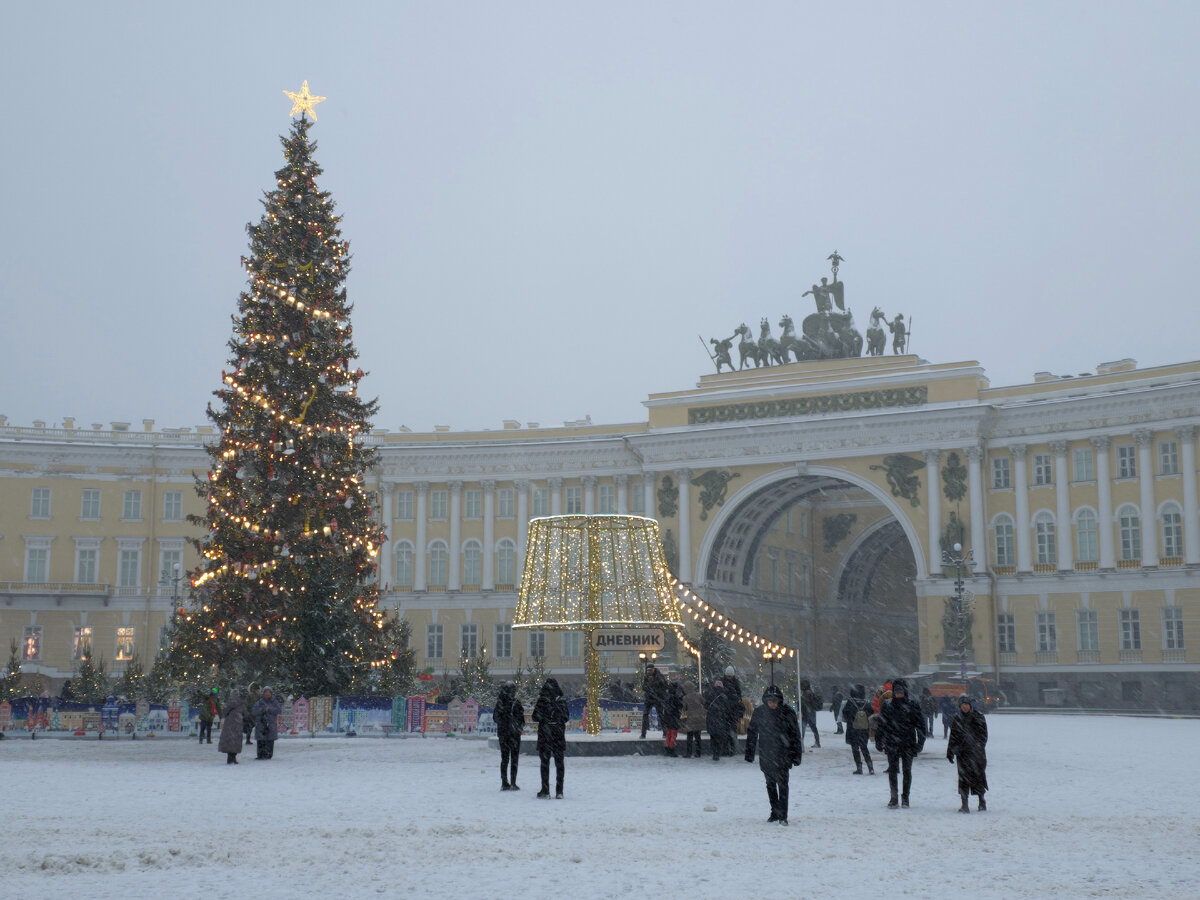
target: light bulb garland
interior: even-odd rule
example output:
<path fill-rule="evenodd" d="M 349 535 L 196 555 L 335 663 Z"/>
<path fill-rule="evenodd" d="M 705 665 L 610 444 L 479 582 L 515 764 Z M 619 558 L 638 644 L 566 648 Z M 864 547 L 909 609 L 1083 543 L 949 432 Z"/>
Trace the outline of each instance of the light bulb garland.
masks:
<path fill-rule="evenodd" d="M 721 636 L 732 643 L 739 643 L 759 651 L 768 651 L 780 658 L 795 658 L 796 650 L 764 638 L 741 626 L 712 607 L 685 585 L 672 576 L 671 583 L 679 598 L 680 605 L 685 615 L 690 615 L 695 623 Z M 690 653 L 698 656 L 699 653 L 681 634 L 677 628 L 676 633 Z"/>

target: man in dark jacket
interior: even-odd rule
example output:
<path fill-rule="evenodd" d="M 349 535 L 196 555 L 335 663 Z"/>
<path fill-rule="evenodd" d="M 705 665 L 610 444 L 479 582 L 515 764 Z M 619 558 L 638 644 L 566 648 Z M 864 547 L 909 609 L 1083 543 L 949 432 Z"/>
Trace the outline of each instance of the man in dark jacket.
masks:
<path fill-rule="evenodd" d="M 845 701 L 845 696 L 839 686 L 835 686 L 832 692 L 830 709 L 834 715 L 837 728 L 835 733 L 843 733 L 844 729 L 844 723 L 842 717 L 842 711 Z"/>
<path fill-rule="evenodd" d="M 556 773 L 556 798 L 561 799 L 563 795 L 564 775 L 565 729 L 569 716 L 567 702 L 556 679 L 548 677 L 542 687 L 532 714 L 533 721 L 538 723 L 537 747 L 540 759 L 541 789 L 537 795 L 538 798 L 549 798 L 549 776 L 550 758 L 554 757 Z"/>
<path fill-rule="evenodd" d="M 649 716 L 651 709 L 656 709 L 661 729 L 662 725 L 663 709 L 668 686 L 665 678 L 652 663 L 646 667 L 644 682 L 644 706 L 640 738 L 645 740 L 649 722 Z"/>
<path fill-rule="evenodd" d="M 501 791 L 520 790 L 516 783 L 521 736 L 525 723 L 524 709 L 515 692 L 515 684 L 508 680 L 500 689 L 493 712 L 501 754 Z"/>
<path fill-rule="evenodd" d="M 816 726 L 816 711 L 823 705 L 820 697 L 811 687 L 809 680 L 804 679 L 800 681 L 801 691 L 801 714 L 805 726 L 812 731 L 815 749 L 820 747 L 819 737 Z"/>
<path fill-rule="evenodd" d="M 206 739 L 208 743 L 212 744 L 212 730 L 214 719 L 219 715 L 218 694 L 218 688 L 214 687 L 199 699 L 199 743 L 204 743 Z"/>
<path fill-rule="evenodd" d="M 733 666 L 729 665 L 724 670 L 725 674 L 723 680 L 724 688 L 730 699 L 729 720 L 729 732 L 725 742 L 729 755 L 733 755 L 736 750 L 737 742 L 737 735 L 740 729 L 740 723 L 745 714 L 744 708 L 742 687 Z"/>
<path fill-rule="evenodd" d="M 274 744 L 278 737 L 278 718 L 281 712 L 281 706 L 270 687 L 264 687 L 261 698 L 256 702 L 252 710 L 251 717 L 254 722 L 257 744 L 257 754 L 256 759 L 268 760 L 273 758 L 273 750 Z"/>
<path fill-rule="evenodd" d="M 728 747 L 731 711 L 730 700 L 721 680 L 713 683 L 706 707 L 706 728 L 708 732 L 714 761 L 718 761 L 722 755 L 732 755 L 732 748 Z"/>
<path fill-rule="evenodd" d="M 745 758 L 747 762 L 753 762 L 757 751 L 760 768 L 764 775 L 771 811 L 768 822 L 778 822 L 783 825 L 788 825 L 789 771 L 792 766 L 800 765 L 803 749 L 796 712 L 783 702 L 782 693 L 778 687 L 771 685 L 763 693 L 764 704 L 755 710 L 748 725 Z"/>
<path fill-rule="evenodd" d="M 851 696 L 842 706 L 840 714 L 845 726 L 845 741 L 851 748 L 856 767 L 853 774 L 863 774 L 862 766 L 864 758 L 870 774 L 874 774 L 873 762 L 869 753 L 869 735 L 870 729 L 869 720 L 872 713 L 872 705 L 866 697 L 864 684 L 856 684 L 851 689 Z"/>
<path fill-rule="evenodd" d="M 986 777 L 986 747 L 988 731 L 984 715 L 974 708 L 969 697 L 965 694 L 959 697 L 959 710 L 952 721 L 946 757 L 952 763 L 957 760 L 958 788 L 961 800 L 960 812 L 969 813 L 968 798 L 971 793 L 978 795 L 978 810 L 983 811 L 987 809 L 984 795 L 988 788 Z"/>
<path fill-rule="evenodd" d="M 892 685 L 892 699 L 882 705 L 876 739 L 877 749 L 887 754 L 889 765 L 888 771 L 890 792 L 888 808 L 909 807 L 912 760 L 923 748 L 926 737 L 925 722 L 919 704 L 909 698 L 907 684 L 904 679 L 894 679 Z M 898 803 L 897 792 L 897 778 L 900 767 L 903 775 L 902 791 Z"/>

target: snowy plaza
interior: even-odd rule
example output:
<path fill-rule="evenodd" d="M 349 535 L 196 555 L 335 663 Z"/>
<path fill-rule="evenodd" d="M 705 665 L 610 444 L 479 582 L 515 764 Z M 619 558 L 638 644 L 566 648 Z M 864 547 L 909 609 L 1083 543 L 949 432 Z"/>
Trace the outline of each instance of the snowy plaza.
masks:
<path fill-rule="evenodd" d="M 887 775 L 853 777 L 849 750 L 821 713 L 822 749 L 808 751 L 791 778 L 791 826 L 769 825 L 762 776 L 739 757 L 720 761 L 655 757 L 568 758 L 565 800 L 537 800 L 538 758 L 522 756 L 518 794 L 499 792 L 498 755 L 483 739 L 286 739 L 277 744 L 275 760 L 227 766 L 215 747 L 188 740 L 4 740 L 0 748 L 7 783 L 22 787 L 3 849 L 4 896 L 16 898 L 309 897 L 670 897 L 705 898 L 822 896 L 1194 898 L 1199 877 L 1200 787 L 1181 763 L 1194 753 L 1196 720 L 1008 714 L 990 716 L 988 812 L 961 815 L 940 726 L 915 765 L 911 810 L 887 811 Z"/>

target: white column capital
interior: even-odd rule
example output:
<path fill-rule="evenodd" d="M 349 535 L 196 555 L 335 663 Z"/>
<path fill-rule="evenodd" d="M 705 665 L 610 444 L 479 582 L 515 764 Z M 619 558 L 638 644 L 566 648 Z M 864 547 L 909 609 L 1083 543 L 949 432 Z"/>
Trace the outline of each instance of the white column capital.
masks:
<path fill-rule="evenodd" d="M 1065 456 L 1069 445 L 1067 441 L 1063 440 L 1050 441 L 1050 448 L 1055 455 L 1060 457 Z"/>
<path fill-rule="evenodd" d="M 1019 461 L 1026 459 L 1028 447 L 1023 444 L 1010 445 L 1009 449 L 1012 456 Z"/>
<path fill-rule="evenodd" d="M 425 496 L 428 492 L 430 485 L 428 481 L 420 481 L 412 483 L 416 493 L 420 496 Z"/>
<path fill-rule="evenodd" d="M 583 475 L 580 480 L 582 485 L 586 488 L 591 488 L 595 487 L 597 480 L 596 476 L 592 475 Z"/>
<path fill-rule="evenodd" d="M 452 481 L 447 483 L 451 496 L 461 494 L 462 489 L 463 487 L 462 482 L 456 481 Z"/>
<path fill-rule="evenodd" d="M 1132 432 L 1133 438 L 1140 447 L 1149 447 L 1153 439 L 1153 432 L 1148 429 L 1137 429 Z"/>
<path fill-rule="evenodd" d="M 922 453 L 927 466 L 932 466 L 936 467 L 940 461 L 940 450 L 926 450 Z"/>
<path fill-rule="evenodd" d="M 1191 441 L 1195 438 L 1196 429 L 1196 425 L 1185 425 L 1177 428 L 1175 432 L 1179 440 L 1184 441 Z"/>
<path fill-rule="evenodd" d="M 1095 448 L 1100 451 L 1107 451 L 1111 443 L 1111 437 L 1107 435 L 1090 436 L 1089 440 L 1093 446 Z"/>
<path fill-rule="evenodd" d="M 984 454 L 984 448 L 977 444 L 964 448 L 964 454 L 969 462 L 977 463 L 982 461 Z"/>
<path fill-rule="evenodd" d="M 627 474 L 615 474 L 614 479 L 615 483 L 619 486 L 624 486 L 628 484 L 630 476 Z"/>
<path fill-rule="evenodd" d="M 484 480 L 480 482 L 482 489 L 485 494 L 490 494 L 495 491 L 497 482 L 494 480 Z"/>

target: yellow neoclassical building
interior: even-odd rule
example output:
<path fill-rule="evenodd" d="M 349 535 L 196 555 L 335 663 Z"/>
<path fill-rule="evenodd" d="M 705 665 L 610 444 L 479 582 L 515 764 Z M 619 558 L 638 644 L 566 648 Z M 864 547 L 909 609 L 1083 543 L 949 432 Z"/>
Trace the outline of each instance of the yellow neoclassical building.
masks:
<path fill-rule="evenodd" d="M 615 425 L 574 422 L 551 428 L 508 421 L 491 432 L 374 432 L 380 462 L 370 477 L 388 540 L 379 557 L 384 604 L 410 620 L 419 665 L 453 671 L 461 651 L 487 651 L 495 672 L 511 672 L 534 656 L 568 679 L 583 674 L 581 635 L 511 629 L 529 518 L 565 513 L 634 513 L 658 519 L 674 571 L 696 594 L 742 626 L 798 649 L 804 673 L 827 684 L 959 668 L 963 664 L 998 680 L 1011 703 L 1192 710 L 1200 706 L 1200 544 L 1195 443 L 1200 414 L 1200 361 L 1139 370 L 1131 359 L 1103 364 L 1092 374 L 1064 378 L 1040 372 L 1030 384 L 993 388 L 976 362 L 933 363 L 904 355 L 801 362 L 704 376 L 690 389 L 648 395 L 646 422 Z M 58 681 L 69 676 L 84 640 L 116 670 L 135 654 L 152 657 L 180 590 L 173 573 L 196 565 L 186 514 L 201 511 L 192 478 L 207 469 L 208 429 L 136 429 L 121 423 L 80 427 L 68 419 L 59 426 L 0 424 L 0 641 L 17 640 L 26 669 Z M 965 605 L 951 600 L 960 571 Z M 618 671 L 637 662 L 616 657 L 608 661 Z"/>

